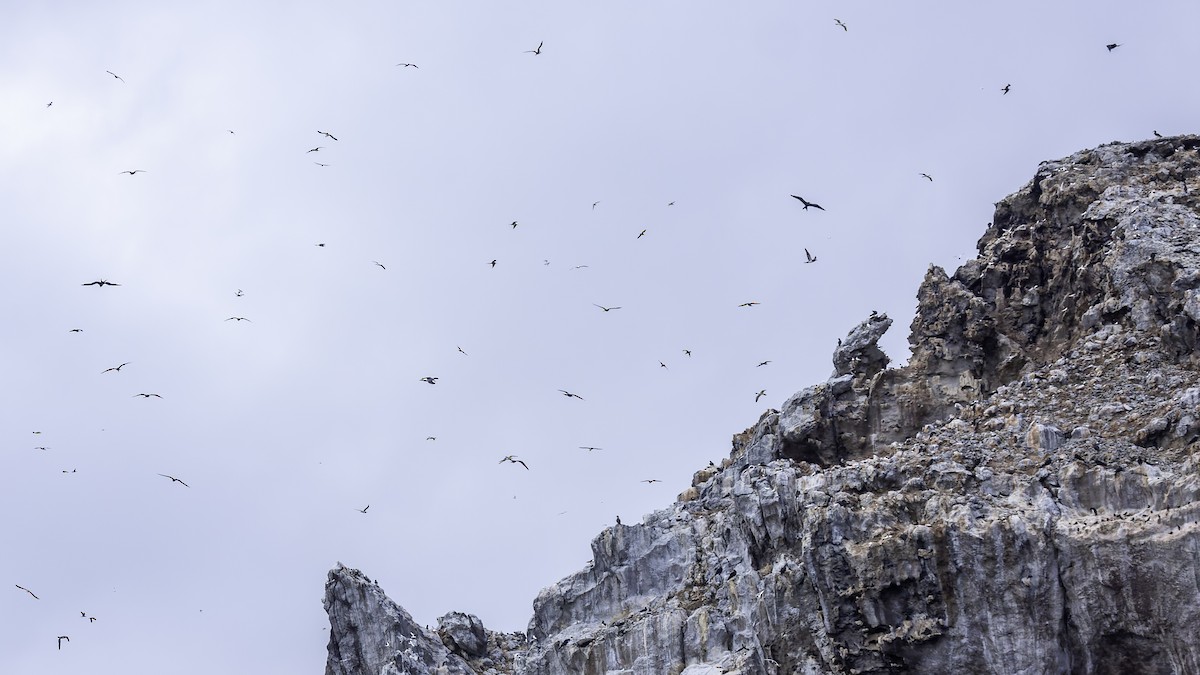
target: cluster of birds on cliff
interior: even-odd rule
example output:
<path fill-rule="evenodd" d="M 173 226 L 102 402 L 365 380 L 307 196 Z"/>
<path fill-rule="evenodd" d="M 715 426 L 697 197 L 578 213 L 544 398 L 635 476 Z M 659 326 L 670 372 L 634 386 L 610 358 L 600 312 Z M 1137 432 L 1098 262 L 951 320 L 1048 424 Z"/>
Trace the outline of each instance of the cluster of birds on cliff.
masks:
<path fill-rule="evenodd" d="M 826 212 L 826 207 L 799 194 L 781 195 L 781 199 L 791 198 L 800 206 L 799 210 L 811 214 L 817 211 Z M 124 284 L 103 278 L 80 283 L 84 287 L 92 287 L 110 292 L 120 292 Z M 498 464 L 518 465 L 526 471 L 531 470 L 529 463 L 517 454 L 506 454 L 499 459 Z M 119 375 L 134 362 L 124 361 L 100 371 L 100 375 Z M 630 230 L 629 238 L 631 246 L 648 236 L 649 228 L 638 227 Z M 315 133 L 321 137 L 320 143 L 341 143 L 338 135 L 329 130 L 318 129 Z M 537 57 L 552 58 L 544 42 L 539 42 L 534 48 L 523 52 Z M 156 473 L 171 484 L 190 489 L 191 485 L 183 479 L 169 473 Z M 592 303 L 603 315 L 621 311 L 624 305 Z M 585 402 L 585 397 L 570 389 L 561 388 L 556 391 L 565 398 Z M 253 323 L 251 318 L 234 313 L 222 320 L 233 324 Z M 146 400 L 164 398 L 159 392 L 135 392 L 130 397 Z M 331 146 L 316 145 L 304 151 L 305 155 L 315 153 L 322 157 L 326 156 Z M 119 170 L 120 175 L 134 177 L 154 172 L 141 168 Z M 442 376 L 427 374 L 415 379 L 431 386 L 437 386 Z M 498 257 L 479 261 L 480 265 L 495 269 L 502 264 Z M 818 256 L 804 247 L 805 265 L 818 263 Z M 750 310 L 762 304 L 754 299 L 737 304 L 738 308 Z M 25 593 L 34 600 L 41 599 L 33 591 L 19 584 L 13 584 L 17 590 Z M 399 61 L 394 67 L 419 70 L 419 64 Z M 833 19 L 834 28 L 847 32 L 851 28 L 840 19 Z M 580 444 L 577 449 L 588 452 L 603 451 L 602 447 Z M 766 388 L 760 388 L 751 394 L 756 403 L 766 395 Z M 70 636 L 56 635 L 58 649 L 62 649 L 65 642 L 70 644 Z M 934 182 L 933 176 L 924 171 L 915 172 L 915 176 L 929 182 Z M 116 82 L 126 84 L 125 78 L 110 70 L 105 72 Z M 1013 84 L 1007 83 L 998 89 L 1002 96 L 1013 92 Z M 370 260 L 371 264 L 385 272 L 389 269 L 382 261 Z M 90 623 L 96 622 L 97 618 L 81 611 L 79 617 Z M 504 224 L 511 230 L 517 230 L 521 224 L 517 219 Z M 681 347 L 679 353 L 686 358 L 692 358 L 692 349 Z M 333 164 L 314 160 L 313 164 L 322 169 L 331 168 Z M 1122 46 L 1118 42 L 1104 45 L 1109 53 Z M 658 478 L 648 478 L 640 481 L 649 485 L 661 482 Z M 754 368 L 769 366 L 772 360 L 760 360 Z M 667 363 L 663 360 L 655 359 L 661 369 L 669 370 Z M 369 504 L 361 508 L 353 508 L 362 514 L 368 515 Z M 594 211 L 602 202 L 598 200 L 590 202 L 590 209 Z M 465 357 L 470 355 L 461 347 L 456 345 L 456 350 Z M 246 294 L 239 287 L 233 295 L 239 298 Z M 326 249 L 326 242 L 317 242 L 313 246 Z M 48 446 L 39 445 L 34 448 L 41 451 L 50 450 Z M 83 328 L 70 328 L 71 333 L 83 333 Z M 584 269 L 589 265 L 578 265 L 570 269 Z M 427 441 L 436 441 L 437 436 L 426 436 Z M 665 201 L 667 206 L 674 206 L 676 201 Z M 42 430 L 34 430 L 34 435 L 42 435 Z M 54 105 L 52 101 L 46 104 L 46 109 Z M 235 130 L 227 130 L 229 134 L 236 134 Z"/>

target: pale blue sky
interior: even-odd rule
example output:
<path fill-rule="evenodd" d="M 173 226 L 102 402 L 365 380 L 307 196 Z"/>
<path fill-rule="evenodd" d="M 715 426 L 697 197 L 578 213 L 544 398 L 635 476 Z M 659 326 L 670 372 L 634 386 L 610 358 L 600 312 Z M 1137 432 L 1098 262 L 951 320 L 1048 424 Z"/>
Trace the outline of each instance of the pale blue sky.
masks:
<path fill-rule="evenodd" d="M 728 454 L 729 439 L 800 388 L 828 377 L 834 342 L 873 309 L 897 320 L 884 346 L 902 362 L 918 284 L 930 262 L 951 270 L 972 253 L 997 201 L 1032 178 L 1037 163 L 1105 142 L 1196 131 L 1196 3 L 1021 2 L 944 8 L 944 3 L 407 3 L 62 3 L 9 7 L 0 30 L 0 198 L 5 207 L 1 346 L 8 360 L 0 393 L 0 499 L 8 524 L 0 570 L 0 665 L 5 672 L 321 672 L 328 634 L 321 602 L 325 573 L 337 560 L 362 569 L 425 624 L 451 609 L 477 613 L 491 629 L 523 630 L 536 592 L 586 563 L 592 537 L 620 514 L 627 524 L 671 503 L 697 469 Z M 822 204 L 827 211 L 803 211 L 790 193 Z M 103 277 L 120 288 L 81 287 Z M 514 453 L 531 469 L 498 461 Z"/>

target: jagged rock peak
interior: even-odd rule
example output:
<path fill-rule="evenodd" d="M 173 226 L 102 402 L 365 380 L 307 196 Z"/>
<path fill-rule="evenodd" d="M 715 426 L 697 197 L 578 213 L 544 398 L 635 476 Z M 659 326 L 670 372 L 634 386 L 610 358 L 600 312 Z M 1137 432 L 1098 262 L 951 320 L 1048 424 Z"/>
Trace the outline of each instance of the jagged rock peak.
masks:
<path fill-rule="evenodd" d="M 1200 199 L 1200 138 L 1188 136 L 1104 146 L 1040 165 L 1033 181 L 999 203 L 975 258 L 950 275 L 931 266 L 918 292 L 918 310 L 910 328 L 911 359 L 893 370 L 876 344 L 891 322 L 877 313 L 852 330 L 835 351 L 832 377 L 797 393 L 735 438 L 730 458 L 700 470 L 676 503 L 635 523 L 606 528 L 593 541 L 589 565 L 538 593 L 526 637 L 489 633 L 465 614 L 443 617 L 439 636 L 412 629 L 411 619 L 362 574 L 339 567 L 331 572 L 325 600 L 332 626 L 328 675 L 356 672 L 673 675 L 973 672 L 977 673 L 1200 673 L 1200 378 Z M 395 636 L 409 635 L 412 658 L 395 656 Z M 482 630 L 489 656 L 479 657 Z"/>

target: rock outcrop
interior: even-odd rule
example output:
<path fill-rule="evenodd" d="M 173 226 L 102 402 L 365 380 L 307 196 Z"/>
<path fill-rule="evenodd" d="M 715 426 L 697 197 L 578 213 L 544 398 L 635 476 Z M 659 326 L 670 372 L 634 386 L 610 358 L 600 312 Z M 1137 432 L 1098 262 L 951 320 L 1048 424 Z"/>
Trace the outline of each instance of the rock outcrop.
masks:
<path fill-rule="evenodd" d="M 341 567 L 331 571 L 325 600 L 332 626 L 327 673 L 718 674 L 961 672 L 982 673 L 1200 673 L 1200 258 L 1200 137 L 1189 136 L 1104 146 L 1041 165 L 1031 183 L 998 204 L 975 258 L 950 275 L 931 266 L 919 291 L 908 365 L 891 370 L 877 343 L 892 321 L 874 313 L 838 344 L 831 379 L 801 391 L 735 438 L 729 459 L 701 471 L 674 506 L 605 530 L 592 541 L 592 563 L 539 593 L 526 635 L 491 633 L 466 614 L 443 617 L 437 633 L 425 632 L 360 573 Z"/>

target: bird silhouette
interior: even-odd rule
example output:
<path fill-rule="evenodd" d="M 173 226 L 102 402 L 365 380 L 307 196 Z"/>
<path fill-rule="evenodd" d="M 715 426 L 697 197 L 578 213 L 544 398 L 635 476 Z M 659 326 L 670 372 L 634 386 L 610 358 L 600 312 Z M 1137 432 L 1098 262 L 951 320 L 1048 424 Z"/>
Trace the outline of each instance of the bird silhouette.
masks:
<path fill-rule="evenodd" d="M 839 19 L 835 19 L 835 24 L 840 27 L 842 27 L 844 31 L 848 32 L 848 27 Z"/>
<path fill-rule="evenodd" d="M 99 287 L 108 286 L 120 286 L 121 284 L 110 282 L 102 279 L 96 281 L 80 284 L 83 286 L 92 286 L 94 285 Z"/>
<path fill-rule="evenodd" d="M 53 105 L 53 101 L 52 101 L 48 103 L 47 103 L 45 107 L 48 108 L 52 106 Z"/>
<path fill-rule="evenodd" d="M 661 480 L 657 479 L 647 479 L 640 481 L 648 484 L 652 484 L 658 482 L 662 482 Z"/>
<path fill-rule="evenodd" d="M 335 141 L 339 140 L 329 132 L 317 130 L 317 134 L 318 133 L 331 139 Z"/>
<path fill-rule="evenodd" d="M 515 220 L 510 223 L 512 229 L 516 229 L 518 225 L 518 221 L 515 221 Z"/>
<path fill-rule="evenodd" d="M 20 585 L 14 584 L 17 588 L 26 592 L 35 599 L 40 599 L 38 596 L 28 589 Z"/>
<path fill-rule="evenodd" d="M 761 304 L 762 303 L 760 303 L 756 301 L 750 301 L 752 302 L 747 302 L 739 304 L 738 307 L 750 307 Z"/>
<path fill-rule="evenodd" d="M 799 196 L 795 195 L 790 195 L 795 199 L 799 200 L 803 205 L 803 210 L 807 210 L 811 207 L 824 211 L 824 208 L 818 204 L 810 202 Z"/>
<path fill-rule="evenodd" d="M 76 328 L 72 329 L 70 329 L 69 332 L 75 333 L 79 333 L 83 332 L 82 329 Z"/>
<path fill-rule="evenodd" d="M 1157 138 L 1163 138 L 1163 135 L 1156 130 L 1153 130 L 1153 135 Z"/>
<path fill-rule="evenodd" d="M 159 473 L 160 476 L 169 478 L 173 482 L 177 482 L 181 484 L 185 487 L 191 487 L 187 483 L 182 480 L 172 476 L 164 474 Z"/>
<path fill-rule="evenodd" d="M 135 397 L 141 397 L 145 398 L 156 397 L 162 399 L 161 395 L 154 393 L 139 393 L 132 396 Z"/>
<path fill-rule="evenodd" d="M 647 230 L 643 229 L 637 236 L 636 238 L 639 239 L 643 237 L 647 232 Z"/>
<path fill-rule="evenodd" d="M 326 167 L 330 166 L 330 164 L 318 162 L 313 161 L 315 162 L 313 163 L 321 167 Z"/>
<path fill-rule="evenodd" d="M 540 54 L 544 41 L 539 43 L 538 47 L 534 50 L 527 50 L 522 53 L 533 53 L 536 55 Z"/>
<path fill-rule="evenodd" d="M 602 448 L 593 446 L 577 446 L 581 449 L 584 449 L 590 452 L 591 451 L 598 450 L 602 450 Z"/>
<path fill-rule="evenodd" d="M 236 293 L 235 294 L 236 297 L 243 297 L 244 293 L 241 289 L 237 289 Z"/>
<path fill-rule="evenodd" d="M 139 170 L 128 170 L 118 172 L 121 173 L 132 175 L 143 172 L 147 172 L 144 170 Z"/>
<path fill-rule="evenodd" d="M 439 378 L 437 377 L 428 376 L 420 378 L 419 377 L 419 381 L 423 381 L 428 383 L 432 385 L 437 383 L 436 382 Z"/>
<path fill-rule="evenodd" d="M 58 643 L 58 649 L 61 650 L 61 649 L 62 642 L 65 638 L 69 643 L 70 639 L 69 637 L 64 635 L 59 635 L 61 636 L 57 636 Z"/>
<path fill-rule="evenodd" d="M 123 82 L 125 82 L 122 77 L 116 74 L 111 71 L 105 71 L 105 72 L 113 76 L 114 78 Z"/>
<path fill-rule="evenodd" d="M 619 306 L 607 307 L 603 306 L 593 303 L 593 305 L 601 309 L 605 312 L 608 312 L 614 310 L 621 309 L 621 307 Z"/>
<path fill-rule="evenodd" d="M 1121 44 L 1115 43 L 1111 43 L 1106 45 L 1106 49 L 1110 52 L 1117 48 L 1117 47 L 1121 46 Z"/>
<path fill-rule="evenodd" d="M 597 202 L 593 202 L 591 207 L 593 211 L 600 202 L 601 201 L 595 201 Z"/>
<path fill-rule="evenodd" d="M 400 67 L 412 67 L 420 69 L 418 68 L 420 67 L 416 64 L 410 63 L 397 63 L 399 64 L 395 64 L 395 66 Z"/>
<path fill-rule="evenodd" d="M 132 362 L 125 362 L 115 367 L 111 367 L 106 369 L 102 371 L 102 374 L 112 371 L 120 372 L 123 367 Z"/>
<path fill-rule="evenodd" d="M 226 319 L 225 320 L 225 321 L 234 320 L 240 322 L 242 321 L 253 322 L 247 318 L 243 317 L 240 317 L 232 316 Z"/>
<path fill-rule="evenodd" d="M 923 173 L 920 173 L 921 176 L 927 179 L 931 182 L 933 181 L 932 177 L 929 174 L 921 172 Z"/>
<path fill-rule="evenodd" d="M 378 262 L 379 261 L 372 261 L 373 263 L 382 269 L 386 270 L 387 269 L 383 264 Z"/>
<path fill-rule="evenodd" d="M 324 146 L 320 146 L 312 148 L 306 151 L 308 153 L 320 151 L 323 147 Z"/>
<path fill-rule="evenodd" d="M 518 463 L 528 470 L 529 468 L 525 462 L 519 459 L 513 455 L 508 455 L 501 459 L 499 463 L 503 463 L 507 462 L 512 463 Z"/>
<path fill-rule="evenodd" d="M 690 357 L 692 356 L 692 352 L 691 351 L 687 349 L 683 349 L 682 351 L 686 356 Z"/>
<path fill-rule="evenodd" d="M 765 389 L 763 389 L 756 393 L 755 400 L 756 404 L 758 402 L 761 397 L 765 396 Z"/>
<path fill-rule="evenodd" d="M 1010 91 L 1011 85 L 1012 84 L 1006 84 L 1001 90 L 1005 96 Z"/>
<path fill-rule="evenodd" d="M 756 367 L 761 367 L 767 365 L 772 362 L 770 360 L 766 360 L 759 363 L 758 363 Z"/>
<path fill-rule="evenodd" d="M 457 351 L 463 354 L 464 355 L 468 355 L 467 352 L 466 352 L 459 346 L 458 348 L 457 346 Z"/>
<path fill-rule="evenodd" d="M 370 505 L 367 505 L 367 506 L 361 509 L 355 509 L 358 511 L 365 514 L 369 508 Z"/>
<path fill-rule="evenodd" d="M 806 248 L 804 250 L 806 257 L 805 263 L 813 263 L 817 261 L 817 257 L 812 255 Z"/>
<path fill-rule="evenodd" d="M 580 400 L 584 400 L 582 397 L 569 391 L 560 389 L 559 391 L 565 396 L 569 398 L 577 398 Z"/>

